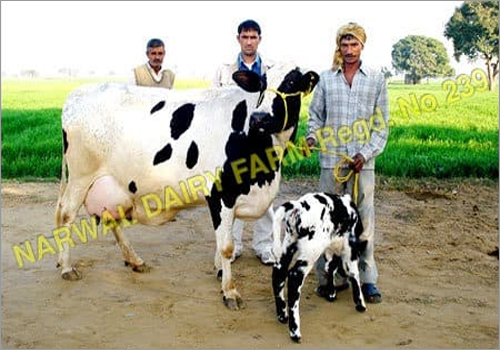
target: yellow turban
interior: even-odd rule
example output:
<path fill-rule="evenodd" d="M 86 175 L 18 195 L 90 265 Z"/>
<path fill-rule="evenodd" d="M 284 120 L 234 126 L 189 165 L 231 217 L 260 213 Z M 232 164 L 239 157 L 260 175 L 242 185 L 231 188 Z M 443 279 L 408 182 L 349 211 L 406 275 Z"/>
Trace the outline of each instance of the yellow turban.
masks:
<path fill-rule="evenodd" d="M 339 68 L 343 63 L 343 59 L 340 48 L 340 43 L 341 39 L 347 35 L 351 35 L 361 42 L 364 47 L 366 40 L 366 34 L 364 28 L 355 23 L 351 22 L 339 28 L 337 32 L 336 41 L 336 47 L 333 60 L 333 69 L 335 70 Z"/>

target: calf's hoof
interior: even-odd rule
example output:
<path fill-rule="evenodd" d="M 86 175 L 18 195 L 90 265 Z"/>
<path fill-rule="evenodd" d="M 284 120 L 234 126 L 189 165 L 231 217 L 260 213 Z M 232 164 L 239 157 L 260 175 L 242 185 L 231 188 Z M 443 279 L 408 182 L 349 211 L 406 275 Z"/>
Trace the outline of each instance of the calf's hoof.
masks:
<path fill-rule="evenodd" d="M 359 304 L 360 305 L 356 305 L 356 310 L 359 312 L 365 312 L 366 310 L 366 306 Z"/>
<path fill-rule="evenodd" d="M 75 268 L 73 266 L 70 270 L 63 272 L 62 271 L 61 277 L 65 280 L 74 281 L 82 279 L 82 273 Z"/>
<path fill-rule="evenodd" d="M 315 290 L 316 295 L 323 298 L 328 301 L 331 302 L 335 301 L 337 299 L 337 295 L 336 290 L 331 291 L 325 286 L 321 286 L 320 284 Z"/>
<path fill-rule="evenodd" d="M 151 267 L 145 263 L 138 265 L 125 261 L 125 266 L 127 266 L 131 267 L 134 272 L 142 273 L 146 273 L 151 271 Z"/>
<path fill-rule="evenodd" d="M 325 298 L 328 302 L 332 302 L 336 300 L 337 298 L 337 294 L 335 293 L 331 293 L 333 294 L 327 294 L 325 297 Z"/>
<path fill-rule="evenodd" d="M 302 338 L 301 337 L 300 335 L 292 335 L 290 336 L 293 341 L 297 343 L 301 343 Z"/>
<path fill-rule="evenodd" d="M 222 270 L 218 270 L 217 275 L 217 280 L 222 281 Z"/>
<path fill-rule="evenodd" d="M 223 299 L 223 301 L 226 307 L 232 310 L 238 310 L 244 308 L 243 301 L 239 296 L 235 298 L 228 298 L 224 296 Z"/>
<path fill-rule="evenodd" d="M 277 317 L 279 322 L 285 324 L 283 323 L 287 323 L 288 320 L 288 316 L 283 314 L 284 315 L 278 315 L 278 317 Z"/>

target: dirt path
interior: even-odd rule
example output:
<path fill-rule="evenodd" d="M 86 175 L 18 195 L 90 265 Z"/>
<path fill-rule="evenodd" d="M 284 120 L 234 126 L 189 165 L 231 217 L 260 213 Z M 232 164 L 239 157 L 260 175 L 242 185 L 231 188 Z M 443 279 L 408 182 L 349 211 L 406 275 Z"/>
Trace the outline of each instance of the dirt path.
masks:
<path fill-rule="evenodd" d="M 349 292 L 341 292 L 337 301 L 331 304 L 314 295 L 315 275 L 310 275 L 304 287 L 301 305 L 303 343 L 298 346 L 289 340 L 287 328 L 276 320 L 271 289 L 271 268 L 261 265 L 251 252 L 251 225 L 245 225 L 245 254 L 232 265 L 237 285 L 247 307 L 240 311 L 229 311 L 222 304 L 219 284 L 212 269 L 215 241 L 208 210 L 203 208 L 182 212 L 176 221 L 161 227 L 135 226 L 126 231 L 136 250 L 153 269 L 148 274 L 137 274 L 125 267 L 112 233 L 72 249 L 72 257 L 85 276 L 81 281 L 69 282 L 61 279 L 55 265 L 55 257 L 50 254 L 22 269 L 17 266 L 12 247 L 28 240 L 35 243 L 38 235 L 51 236 L 58 183 L 2 183 L 2 266 L 2 348 L 471 348 L 499 348 L 499 282 L 497 257 L 489 255 L 498 245 L 498 183 L 491 185 L 448 182 L 438 186 L 421 186 L 402 191 L 390 190 L 388 184 L 379 186 L 376 197 L 376 255 L 380 274 L 379 285 L 385 300 L 379 305 L 369 305 L 364 315 L 356 312 Z M 317 188 L 314 181 L 283 182 L 276 205 Z"/>

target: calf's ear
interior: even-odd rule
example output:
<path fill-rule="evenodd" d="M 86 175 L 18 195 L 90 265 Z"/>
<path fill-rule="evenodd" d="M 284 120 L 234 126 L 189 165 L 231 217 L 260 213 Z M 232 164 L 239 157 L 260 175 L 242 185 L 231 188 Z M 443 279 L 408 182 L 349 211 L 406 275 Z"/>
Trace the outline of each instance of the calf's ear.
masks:
<path fill-rule="evenodd" d="M 313 71 L 309 71 L 303 75 L 301 82 L 301 90 L 304 94 L 304 96 L 306 96 L 310 93 L 311 93 L 314 88 L 319 81 L 319 75 Z"/>
<path fill-rule="evenodd" d="M 261 77 L 257 73 L 250 71 L 236 71 L 232 76 L 233 80 L 235 81 L 237 85 L 246 91 L 252 93 L 261 91 Z"/>

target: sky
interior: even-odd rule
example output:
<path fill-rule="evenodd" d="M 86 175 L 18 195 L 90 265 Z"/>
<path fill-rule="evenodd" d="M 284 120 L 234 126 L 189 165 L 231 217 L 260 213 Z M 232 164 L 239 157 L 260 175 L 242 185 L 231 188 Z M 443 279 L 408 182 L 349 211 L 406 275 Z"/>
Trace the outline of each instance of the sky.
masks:
<path fill-rule="evenodd" d="M 43 74 L 50 74 L 62 68 L 70 68 L 82 74 L 87 73 L 129 75 L 134 67 L 147 61 L 145 53 L 147 41 L 155 36 L 165 41 L 166 49 L 165 66 L 173 70 L 179 78 L 196 78 L 211 79 L 216 69 L 222 62 L 234 62 L 240 48 L 236 38 L 238 24 L 247 19 L 254 19 L 261 25 L 262 39 L 259 50 L 263 57 L 275 61 L 292 61 L 302 68 L 313 69 L 319 72 L 330 67 L 337 28 L 353 20 L 363 26 L 367 33 L 367 41 L 362 56 L 364 62 L 375 67 L 391 67 L 391 52 L 394 44 L 408 35 L 422 35 L 440 40 L 447 49 L 451 64 L 458 73 L 469 73 L 475 67 L 483 67 L 484 63 L 480 61 L 470 64 L 464 56 L 458 64 L 454 58 L 452 43 L 443 34 L 445 25 L 462 1 L 426 1 L 400 2 L 378 1 L 191 1 L 128 1 L 124 2 L 98 1 L 19 1 L 1 1 L 1 73 L 13 74 L 23 69 L 34 69 Z"/>

